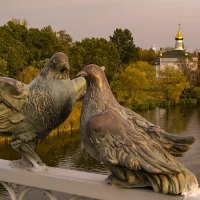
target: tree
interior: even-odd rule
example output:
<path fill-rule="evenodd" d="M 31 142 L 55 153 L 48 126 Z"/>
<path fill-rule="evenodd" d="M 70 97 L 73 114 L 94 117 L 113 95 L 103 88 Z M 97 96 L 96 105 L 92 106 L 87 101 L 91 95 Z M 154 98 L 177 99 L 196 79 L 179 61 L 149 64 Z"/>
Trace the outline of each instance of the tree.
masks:
<path fill-rule="evenodd" d="M 196 75 L 196 79 L 195 86 L 198 86 L 199 88 L 200 84 L 200 68 L 198 68 L 195 74 Z"/>
<path fill-rule="evenodd" d="M 156 71 L 155 67 L 147 62 L 141 61 L 137 61 L 139 62 L 132 63 L 128 66 L 132 66 L 130 67 L 135 68 L 144 73 L 145 73 L 145 76 L 149 83 L 149 87 L 147 88 L 151 89 L 155 89 L 156 79 Z"/>
<path fill-rule="evenodd" d="M 152 66 L 147 63 L 143 62 L 136 62 L 138 63 L 133 63 L 127 66 L 124 70 L 124 71 L 115 75 L 113 80 L 111 83 L 111 87 L 118 100 L 123 103 L 130 107 L 136 102 L 139 96 L 143 90 L 152 87 L 151 85 L 152 77 L 148 74 L 153 74 L 153 71 L 155 71 L 155 70 Z M 148 72 L 152 71 L 151 73 Z"/>
<path fill-rule="evenodd" d="M 166 67 L 165 69 L 160 71 L 160 78 L 159 78 L 157 86 L 159 90 L 163 93 L 165 99 L 167 99 L 169 103 L 177 102 L 179 99 L 181 94 L 189 85 L 186 78 L 181 70 L 172 68 L 173 67 Z"/>
<path fill-rule="evenodd" d="M 58 44 L 60 51 L 64 52 L 68 54 L 69 52 L 69 50 L 73 40 L 72 39 L 70 35 L 65 32 L 67 31 L 63 30 L 61 30 L 57 32 L 59 42 Z"/>
<path fill-rule="evenodd" d="M 42 67 L 44 62 L 52 56 L 55 52 L 61 51 L 67 54 L 70 44 L 71 46 L 71 37 L 63 30 L 58 33 L 52 30 L 51 26 L 44 27 L 40 30 L 36 28 L 32 28 L 28 29 L 27 26 L 27 20 L 13 19 L 9 21 L 4 25 L 0 27 L 0 53 L 1 59 L 4 59 L 7 63 L 8 76 L 15 78 L 19 71 L 23 71 L 26 66 L 33 65 L 40 69 Z"/>
<path fill-rule="evenodd" d="M 22 82 L 27 84 L 29 83 L 39 74 L 40 70 L 32 66 L 27 66 L 29 67 L 26 67 L 23 71 L 18 73 L 17 75 L 17 79 Z"/>
<path fill-rule="evenodd" d="M 21 25 L 19 20 L 14 20 L 13 18 L 13 21 L 9 21 L 8 23 L 1 27 L 0 28 L 0 54 L 2 59 L 6 60 L 7 64 L 7 69 L 9 73 L 9 77 L 10 76 L 14 78 L 18 71 L 23 70 L 23 68 L 28 62 L 29 57 L 29 53 L 24 43 L 24 41 L 26 41 L 27 32 L 27 28 L 23 25 Z"/>
<path fill-rule="evenodd" d="M 56 52 L 60 50 L 57 47 L 58 42 L 58 38 L 56 36 L 56 32 L 53 31 L 50 25 L 46 27 L 42 28 L 40 32 L 40 37 L 38 43 L 37 42 L 38 47 L 41 51 L 41 58 L 42 60 L 48 58 L 49 58 Z"/>
<path fill-rule="evenodd" d="M 0 76 L 8 76 L 9 73 L 7 67 L 7 61 L 5 59 L 1 59 L 0 57 Z"/>
<path fill-rule="evenodd" d="M 116 47 L 120 56 L 120 59 L 122 64 L 126 64 L 132 61 L 136 61 L 138 58 L 138 50 L 135 45 L 133 40 L 132 33 L 127 29 L 121 30 L 123 29 L 116 29 L 114 32 L 113 36 L 110 36 L 110 41 L 115 44 Z"/>
<path fill-rule="evenodd" d="M 197 86 L 198 84 L 199 69 L 198 64 L 198 55 L 195 51 L 194 53 L 187 53 L 184 57 L 180 59 L 179 64 L 179 66 L 182 71 L 192 86 Z"/>
<path fill-rule="evenodd" d="M 49 58 L 55 53 L 59 51 L 61 51 L 65 53 L 67 53 L 68 46 L 66 46 L 66 43 L 62 40 L 64 39 L 60 39 L 60 35 L 55 32 L 51 27 L 52 26 L 48 26 L 46 27 L 45 27 L 40 30 L 36 28 L 30 28 L 28 31 L 26 42 L 26 46 L 30 53 L 30 62 L 27 64 L 32 64 L 33 61 L 36 61 L 45 60 Z"/>
<path fill-rule="evenodd" d="M 16 18 L 12 18 L 11 22 L 12 22 L 17 25 L 21 25 L 25 27 L 27 27 L 28 23 L 26 18 L 25 20 L 25 18 L 21 20 L 22 19 Z"/>
<path fill-rule="evenodd" d="M 19 19 L 11 19 L 13 20 L 6 22 L 8 23 L 3 26 L 3 28 L 16 40 L 20 40 L 22 42 L 26 40 L 26 37 L 28 30 L 26 26 L 27 26 L 27 22 L 23 21 L 22 21 Z"/>
<path fill-rule="evenodd" d="M 200 84 L 200 52 L 199 51 L 197 55 L 198 57 L 197 56 L 198 60 L 197 66 L 198 66 L 196 73 L 196 82 L 195 86 L 198 86 L 199 88 Z"/>
<path fill-rule="evenodd" d="M 64 44 L 67 46 L 68 46 L 72 43 L 72 39 L 70 35 L 65 32 L 67 31 L 63 30 L 61 30 L 57 32 L 59 40 Z"/>
<path fill-rule="evenodd" d="M 18 72 L 18 71 L 22 71 L 27 64 L 26 55 L 27 57 L 27 52 L 25 47 L 21 42 L 17 41 L 13 44 L 14 45 L 8 47 L 7 52 L 7 53 L 4 58 L 5 58 L 8 64 L 7 68 L 9 71 L 9 76 L 14 77 L 15 77 Z"/>
<path fill-rule="evenodd" d="M 200 103 L 200 87 L 194 87 L 193 91 L 194 95 L 194 96 L 197 100 L 198 103 Z"/>
<path fill-rule="evenodd" d="M 158 59 L 159 55 L 158 53 L 157 53 L 153 50 L 152 49 L 148 50 L 139 48 L 138 53 L 138 60 L 145 61 L 153 65 L 154 65 L 156 60 Z"/>
<path fill-rule="evenodd" d="M 79 42 L 75 42 L 72 46 L 69 53 L 70 63 L 72 70 L 71 69 L 73 76 L 85 66 L 89 64 L 96 64 L 100 66 L 105 66 L 105 72 L 107 76 L 108 79 L 111 80 L 115 72 L 119 70 L 119 66 L 120 62 L 119 55 L 116 48 L 114 44 L 102 38 L 98 39 L 98 38 L 87 38 Z"/>
<path fill-rule="evenodd" d="M 14 39 L 8 32 L 5 28 L 6 27 L 0 27 L 0 54 L 1 58 L 5 60 L 7 63 L 7 69 L 9 73 L 8 75 L 11 77 L 15 77 L 18 71 L 22 70 L 23 68 L 27 63 L 27 61 L 28 53 L 26 48 L 21 41 Z"/>

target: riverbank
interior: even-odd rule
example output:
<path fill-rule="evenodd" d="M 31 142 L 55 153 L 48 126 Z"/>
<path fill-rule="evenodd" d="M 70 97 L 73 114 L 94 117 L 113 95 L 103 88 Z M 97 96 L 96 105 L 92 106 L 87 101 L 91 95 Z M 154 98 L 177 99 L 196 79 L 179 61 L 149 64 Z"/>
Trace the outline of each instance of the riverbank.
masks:
<path fill-rule="evenodd" d="M 176 102 L 170 102 L 166 100 L 154 101 L 150 101 L 138 103 L 132 106 L 132 110 L 136 111 L 140 111 L 149 110 L 153 109 L 157 107 L 161 108 L 165 108 L 177 106 L 184 105 L 195 105 L 199 104 L 198 100 L 195 98 L 183 98 L 185 99 L 180 99 Z"/>
<path fill-rule="evenodd" d="M 76 103 L 72 111 L 72 112 L 66 121 L 63 123 L 57 128 L 50 133 L 48 137 L 56 136 L 57 135 L 62 134 L 66 134 L 71 135 L 75 133 L 79 129 L 80 121 L 80 117 L 82 102 L 80 101 Z M 146 111 L 151 110 L 157 108 L 170 108 L 178 106 L 185 106 L 183 105 L 194 106 L 199 104 L 199 102 L 194 98 L 184 98 L 186 99 L 181 99 L 177 102 L 176 102 L 169 104 L 170 103 L 166 100 L 156 101 L 151 101 L 143 102 L 136 104 L 132 106 L 132 110 L 137 111 L 135 112 Z M 0 143 L 3 142 L 11 140 L 11 137 L 6 137 L 0 136 Z"/>
<path fill-rule="evenodd" d="M 148 120 L 157 125 L 161 127 L 166 131 L 170 133 L 182 136 L 191 136 L 195 137 L 196 141 L 191 147 L 189 151 L 185 153 L 183 157 L 177 159 L 190 169 L 197 177 L 200 183 L 200 170 L 199 166 L 200 154 L 200 136 L 199 132 L 200 128 L 200 106 L 177 106 L 175 107 L 171 107 L 167 109 L 161 108 L 152 109 L 147 111 L 139 112 L 138 113 Z M 56 135 L 50 136 L 46 138 L 39 144 L 38 153 L 43 161 L 49 166 L 70 169 L 95 173 L 106 173 L 106 171 L 101 164 L 97 162 L 88 155 L 83 148 L 81 144 L 79 132 L 71 134 L 71 133 L 66 132 L 64 133 L 60 133 L 60 135 Z M 20 155 L 13 151 L 10 144 L 0 144 L 0 158 L 8 160 L 15 160 L 20 158 Z"/>

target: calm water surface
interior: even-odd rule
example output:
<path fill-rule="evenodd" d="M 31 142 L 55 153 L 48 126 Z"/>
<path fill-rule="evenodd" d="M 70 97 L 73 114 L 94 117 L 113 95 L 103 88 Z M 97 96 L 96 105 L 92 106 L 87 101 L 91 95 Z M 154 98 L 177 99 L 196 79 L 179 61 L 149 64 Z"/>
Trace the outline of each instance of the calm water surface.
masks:
<path fill-rule="evenodd" d="M 180 135 L 191 135 L 195 137 L 196 141 L 188 152 L 181 158 L 178 159 L 194 172 L 200 183 L 200 106 L 185 106 L 183 107 L 173 107 L 168 109 L 158 108 L 152 110 L 138 113 L 140 114 L 153 123 L 158 125 L 170 133 Z M 79 170 L 84 171 L 104 174 L 108 174 L 108 171 L 99 163 L 93 159 L 86 153 L 81 144 L 80 139 L 79 133 L 74 133 L 70 135 L 69 133 L 63 133 L 57 136 L 53 136 L 46 139 L 39 145 L 39 154 L 43 161 L 49 166 L 56 167 Z M 19 157 L 12 149 L 8 141 L 7 143 L 0 143 L 0 159 L 6 159 L 10 160 L 19 159 Z M 0 198 L 4 192 L 0 188 Z"/>

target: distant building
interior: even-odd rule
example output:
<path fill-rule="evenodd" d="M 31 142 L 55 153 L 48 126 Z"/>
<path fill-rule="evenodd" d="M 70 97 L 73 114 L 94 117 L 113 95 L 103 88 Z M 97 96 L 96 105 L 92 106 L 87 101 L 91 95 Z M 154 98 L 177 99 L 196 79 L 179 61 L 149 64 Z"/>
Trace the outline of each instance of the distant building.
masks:
<path fill-rule="evenodd" d="M 185 66 L 189 69 L 193 71 L 197 70 L 198 64 L 198 57 L 196 53 L 191 53 L 187 52 L 185 48 L 184 49 L 183 37 L 180 30 L 180 23 L 179 25 L 179 29 L 176 35 L 175 40 L 175 47 L 173 50 L 164 52 L 160 51 L 160 56 L 158 60 L 157 60 L 155 64 L 156 68 L 156 76 L 159 77 L 159 71 L 164 69 L 167 67 L 172 67 L 176 69 L 181 69 L 181 67 Z"/>
<path fill-rule="evenodd" d="M 152 43 L 150 50 L 153 50 L 156 54 L 157 50 L 156 47 L 154 43 Z"/>

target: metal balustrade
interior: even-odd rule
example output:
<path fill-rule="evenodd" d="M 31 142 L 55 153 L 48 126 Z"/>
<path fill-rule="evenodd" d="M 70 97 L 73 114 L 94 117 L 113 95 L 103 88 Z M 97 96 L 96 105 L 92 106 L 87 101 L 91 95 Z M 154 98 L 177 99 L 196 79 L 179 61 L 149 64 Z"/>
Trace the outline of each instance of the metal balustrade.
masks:
<path fill-rule="evenodd" d="M 174 200 L 182 200 L 185 198 L 183 196 L 167 195 L 159 194 L 147 189 L 128 189 L 113 187 L 105 183 L 106 175 L 95 174 L 91 173 L 77 171 L 65 169 L 49 167 L 42 171 L 27 171 L 20 169 L 14 168 L 10 166 L 11 161 L 5 160 L 0 160 L 0 182 L 6 189 L 9 195 L 11 200 L 27 200 L 26 196 L 31 190 L 36 189 L 42 190 L 47 197 L 51 200 L 59 200 L 56 196 L 54 192 L 58 192 L 80 196 L 87 198 L 109 200 Z M 24 189 L 16 194 L 15 188 L 11 184 L 26 186 Z"/>

